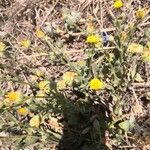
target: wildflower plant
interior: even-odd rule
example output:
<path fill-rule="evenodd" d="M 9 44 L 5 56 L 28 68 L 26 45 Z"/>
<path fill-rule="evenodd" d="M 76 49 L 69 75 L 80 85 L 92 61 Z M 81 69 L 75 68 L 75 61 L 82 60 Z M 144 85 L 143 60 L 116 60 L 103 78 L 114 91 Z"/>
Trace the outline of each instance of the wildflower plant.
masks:
<path fill-rule="evenodd" d="M 47 46 L 47 50 L 44 49 L 40 54 L 40 58 L 34 56 L 35 58 L 35 63 L 40 60 L 40 63 L 47 61 L 51 64 L 56 65 L 65 66 L 65 70 L 60 75 L 51 77 L 51 73 L 47 74 L 40 70 L 35 68 L 33 64 L 30 64 L 30 60 L 24 52 L 17 49 L 14 54 L 19 54 L 21 60 L 27 59 L 28 64 L 18 64 L 19 68 L 15 68 L 18 61 L 13 53 L 9 53 L 10 62 L 13 60 L 12 66 L 7 68 L 11 69 L 6 77 L 2 75 L 2 81 L 14 83 L 14 89 L 5 92 L 1 92 L 2 97 L 2 101 L 0 104 L 0 112 L 7 118 L 0 127 L 1 131 L 8 131 L 12 133 L 18 133 L 19 136 L 22 135 L 17 142 L 19 148 L 23 148 L 27 145 L 41 141 L 44 142 L 50 139 L 57 141 L 61 139 L 63 142 L 62 132 L 55 130 L 50 123 L 57 118 L 58 122 L 67 126 L 68 134 L 71 134 L 71 138 L 66 138 L 66 143 L 70 143 L 74 145 L 74 149 L 94 150 L 107 149 L 107 146 L 105 140 L 105 132 L 108 131 L 113 141 L 117 140 L 118 143 L 123 141 L 123 135 L 133 128 L 135 119 L 132 115 L 128 117 L 122 117 L 126 106 L 126 94 L 130 89 L 133 82 L 140 78 L 139 70 L 144 60 L 147 63 L 150 59 L 150 46 L 149 42 L 145 43 L 140 41 L 137 37 L 135 41 L 136 33 L 138 30 L 138 25 L 145 15 L 145 9 L 136 12 L 137 20 L 131 24 L 130 23 L 126 24 L 128 18 L 122 14 L 118 17 L 112 19 L 115 29 L 115 30 L 109 37 L 106 42 L 111 49 L 106 48 L 101 32 L 96 32 L 90 18 L 86 29 L 80 32 L 84 33 L 83 40 L 85 45 L 83 52 L 85 57 L 75 62 L 72 61 L 66 54 L 66 48 L 64 43 L 59 40 L 52 39 L 41 29 L 37 28 L 34 35 L 37 37 L 42 44 Z M 76 31 L 77 21 L 80 16 L 77 12 L 70 12 L 67 14 L 68 10 L 64 10 L 62 15 L 63 19 L 67 25 L 66 30 Z M 29 48 L 32 42 L 26 39 L 21 41 L 18 46 Z M 116 0 L 113 5 L 113 9 L 118 9 L 124 6 L 123 2 L 120 0 Z M 0 53 L 5 51 L 6 47 L 4 43 L 0 42 Z M 20 92 L 19 87 L 24 84 L 24 91 Z M 33 78 L 28 79 L 27 76 L 30 74 Z M 72 141 L 74 136 L 78 141 Z M 6 66 L 5 61 L 1 66 Z M 80 31 L 79 27 L 77 30 Z M 23 76 L 21 71 L 23 71 Z"/>

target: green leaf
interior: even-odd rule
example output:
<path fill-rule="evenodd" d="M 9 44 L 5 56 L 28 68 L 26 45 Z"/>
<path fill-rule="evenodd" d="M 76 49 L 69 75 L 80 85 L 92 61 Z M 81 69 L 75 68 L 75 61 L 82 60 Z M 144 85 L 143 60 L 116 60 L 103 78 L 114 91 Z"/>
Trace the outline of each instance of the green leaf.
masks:
<path fill-rule="evenodd" d="M 124 121 L 120 123 L 119 122 L 119 127 L 125 131 L 126 132 L 128 132 L 130 128 L 130 121 L 128 120 L 126 120 Z"/>
<path fill-rule="evenodd" d="M 148 37 L 150 37 L 150 28 L 146 28 L 144 33 L 146 33 L 144 34 Z"/>
<path fill-rule="evenodd" d="M 136 74 L 136 71 L 137 65 L 132 65 L 134 66 L 130 69 L 131 73 L 131 77 L 134 78 Z"/>
<path fill-rule="evenodd" d="M 130 116 L 130 121 L 129 119 L 130 125 L 130 129 L 132 129 L 135 125 L 135 117 L 134 116 Z"/>
<path fill-rule="evenodd" d="M 87 134 L 89 132 L 90 128 L 89 127 L 85 128 L 82 132 L 82 134 Z"/>
<path fill-rule="evenodd" d="M 39 137 L 33 136 L 27 136 L 24 140 L 26 146 L 36 143 L 38 141 Z"/>
<path fill-rule="evenodd" d="M 137 82 L 144 82 L 144 81 L 139 73 L 137 73 L 135 79 Z"/>
<path fill-rule="evenodd" d="M 93 123 L 93 126 L 95 130 L 98 135 L 100 134 L 100 125 L 98 120 L 96 118 Z"/>

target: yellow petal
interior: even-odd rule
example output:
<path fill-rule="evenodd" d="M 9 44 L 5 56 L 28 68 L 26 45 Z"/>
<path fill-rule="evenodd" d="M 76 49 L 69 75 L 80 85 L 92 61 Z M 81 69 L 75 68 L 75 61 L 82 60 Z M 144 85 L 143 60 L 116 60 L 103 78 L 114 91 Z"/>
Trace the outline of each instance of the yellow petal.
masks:
<path fill-rule="evenodd" d="M 38 28 L 35 33 L 38 38 L 44 38 L 45 37 L 45 33 L 40 29 Z"/>
<path fill-rule="evenodd" d="M 145 62 L 150 62 L 150 50 L 146 50 L 145 52 L 144 50 L 142 57 Z"/>
<path fill-rule="evenodd" d="M 66 88 L 66 82 L 65 84 L 64 80 L 61 80 L 57 82 L 57 88 L 58 90 L 62 90 Z"/>
<path fill-rule="evenodd" d="M 39 77 L 44 77 L 44 74 L 46 74 L 42 71 L 38 69 L 35 70 L 35 75 L 37 75 Z"/>
<path fill-rule="evenodd" d="M 63 81 L 67 84 L 71 86 L 73 82 L 75 77 L 77 74 L 74 72 L 68 72 L 70 71 L 66 72 L 63 74 Z"/>
<path fill-rule="evenodd" d="M 40 81 L 38 85 L 40 90 L 43 90 L 45 92 L 49 92 L 50 90 L 50 82 L 46 80 L 42 81 Z"/>
<path fill-rule="evenodd" d="M 119 8 L 123 7 L 123 3 L 122 0 L 116 0 L 114 3 L 113 7 L 115 8 Z"/>
<path fill-rule="evenodd" d="M 29 124 L 31 127 L 35 127 L 38 128 L 40 124 L 40 119 L 39 115 L 36 115 L 32 117 L 29 123 Z"/>
<path fill-rule="evenodd" d="M 26 116 L 28 114 L 28 110 L 29 109 L 22 107 L 18 109 L 18 114 L 23 115 L 21 116 Z"/>
<path fill-rule="evenodd" d="M 16 104 L 20 103 L 22 100 L 22 93 L 19 91 L 9 91 L 11 92 L 7 92 L 5 96 L 6 99 L 4 100 L 8 102 L 6 103 L 9 103 L 14 104 L 12 103 Z"/>
<path fill-rule="evenodd" d="M 31 43 L 30 40 L 26 39 L 22 39 L 24 40 L 21 40 L 19 44 L 23 47 L 26 48 L 28 48 L 29 47 Z"/>
<path fill-rule="evenodd" d="M 140 8 L 142 9 L 138 9 L 135 14 L 138 20 L 139 19 L 143 19 L 147 13 L 147 9 L 145 8 Z"/>
<path fill-rule="evenodd" d="M 131 53 L 143 53 L 144 48 L 143 47 L 142 45 L 135 43 L 131 43 L 128 47 L 127 51 Z"/>
<path fill-rule="evenodd" d="M 89 35 L 86 40 L 87 43 L 92 44 L 99 44 L 100 43 L 101 45 L 102 41 L 102 40 L 99 35 Z"/>
<path fill-rule="evenodd" d="M 94 78 L 90 80 L 89 85 L 91 90 L 99 90 L 104 88 L 104 84 L 103 81 L 96 78 Z"/>

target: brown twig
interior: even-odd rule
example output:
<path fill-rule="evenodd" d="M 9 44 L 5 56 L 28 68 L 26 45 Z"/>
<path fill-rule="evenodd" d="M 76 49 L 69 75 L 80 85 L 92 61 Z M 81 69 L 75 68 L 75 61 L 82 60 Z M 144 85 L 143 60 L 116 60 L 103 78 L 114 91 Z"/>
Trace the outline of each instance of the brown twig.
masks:
<path fill-rule="evenodd" d="M 132 86 L 136 88 L 150 88 L 150 82 L 144 83 L 146 82 L 142 83 L 132 83 Z"/>

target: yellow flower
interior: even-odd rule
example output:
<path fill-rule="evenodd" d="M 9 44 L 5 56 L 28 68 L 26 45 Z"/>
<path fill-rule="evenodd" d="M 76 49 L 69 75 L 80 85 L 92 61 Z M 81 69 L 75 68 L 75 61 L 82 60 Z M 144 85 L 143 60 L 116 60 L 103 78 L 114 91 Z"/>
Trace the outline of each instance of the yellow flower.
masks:
<path fill-rule="evenodd" d="M 39 115 L 36 115 L 32 117 L 29 123 L 29 124 L 31 127 L 35 127 L 38 128 L 40 124 L 40 119 Z"/>
<path fill-rule="evenodd" d="M 26 48 L 30 48 L 29 47 L 31 43 L 30 40 L 26 39 L 24 39 L 19 42 L 19 43 L 22 47 Z"/>
<path fill-rule="evenodd" d="M 26 116 L 28 113 L 28 109 L 23 107 L 22 107 L 18 109 L 18 114 L 24 116 Z"/>
<path fill-rule="evenodd" d="M 39 89 L 44 91 L 45 92 L 49 92 L 50 90 L 50 82 L 46 80 L 42 81 L 40 81 L 38 85 Z"/>
<path fill-rule="evenodd" d="M 86 63 L 86 61 L 84 60 L 80 60 L 77 62 L 80 67 L 85 67 Z"/>
<path fill-rule="evenodd" d="M 123 3 L 122 0 L 116 0 L 113 5 L 113 7 L 118 9 L 119 8 L 123 7 Z"/>
<path fill-rule="evenodd" d="M 71 86 L 74 80 L 74 79 L 77 74 L 74 72 L 65 72 L 63 75 L 63 81 L 67 84 Z"/>
<path fill-rule="evenodd" d="M 35 35 L 39 38 L 45 38 L 45 34 L 42 30 L 38 28 L 35 33 L 37 34 Z"/>
<path fill-rule="evenodd" d="M 143 60 L 147 62 L 149 62 L 150 60 L 150 50 L 148 50 L 144 52 L 142 56 Z"/>
<path fill-rule="evenodd" d="M 135 43 L 131 43 L 128 47 L 127 51 L 131 53 L 143 53 L 143 46 L 139 44 Z"/>
<path fill-rule="evenodd" d="M 0 42 L 0 56 L 2 56 L 6 48 L 6 45 L 2 42 Z"/>
<path fill-rule="evenodd" d="M 62 90 L 66 88 L 66 84 L 64 80 L 61 80 L 57 82 L 57 88 L 58 90 Z"/>
<path fill-rule="evenodd" d="M 89 85 L 91 90 L 99 90 L 104 88 L 104 84 L 103 81 L 96 78 L 94 78 L 90 80 Z"/>
<path fill-rule="evenodd" d="M 63 20 L 67 18 L 67 14 L 64 12 L 62 12 L 61 17 Z"/>
<path fill-rule="evenodd" d="M 138 20 L 139 19 L 143 19 L 147 13 L 147 9 L 145 8 L 140 8 L 142 9 L 138 9 L 135 14 Z"/>
<path fill-rule="evenodd" d="M 35 71 L 35 75 L 39 77 L 44 77 L 44 72 L 40 71 L 42 70 L 36 69 Z"/>
<path fill-rule="evenodd" d="M 101 44 L 102 42 L 102 38 L 101 40 L 100 36 L 96 35 L 89 35 L 86 40 L 87 43 L 92 44 Z"/>
<path fill-rule="evenodd" d="M 17 104 L 21 102 L 22 100 L 22 93 L 19 91 L 10 91 L 12 92 L 8 92 L 5 96 L 5 97 L 4 101 L 7 102 L 4 104 L 10 104 L 10 105 L 14 103 Z"/>

